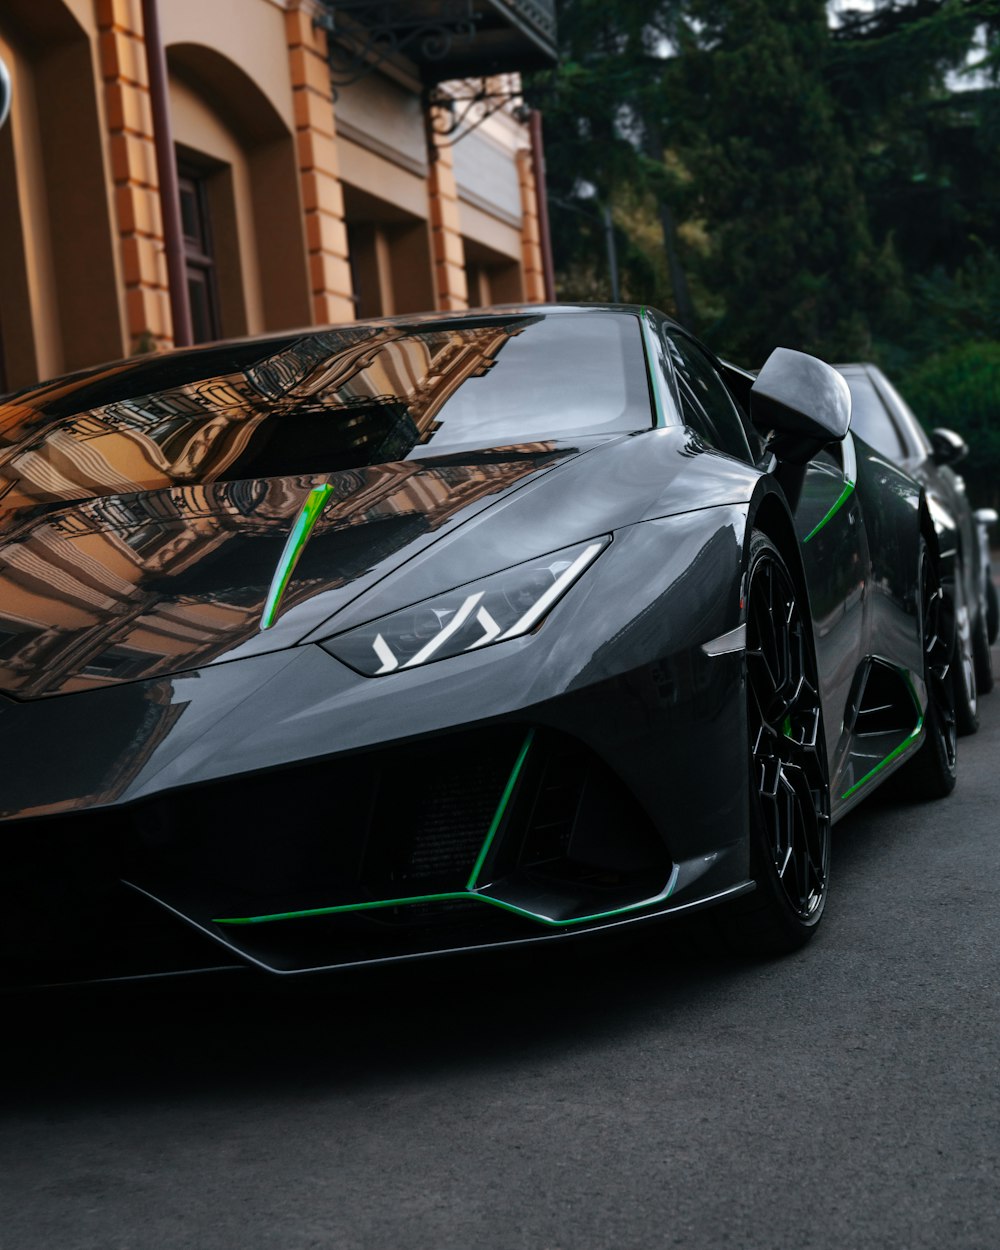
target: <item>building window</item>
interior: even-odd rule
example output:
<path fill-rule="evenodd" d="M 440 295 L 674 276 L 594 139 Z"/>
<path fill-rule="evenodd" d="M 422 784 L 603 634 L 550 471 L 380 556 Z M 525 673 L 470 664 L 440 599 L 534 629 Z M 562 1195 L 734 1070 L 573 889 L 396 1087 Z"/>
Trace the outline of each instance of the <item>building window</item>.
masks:
<path fill-rule="evenodd" d="M 465 235 L 463 239 L 469 308 L 523 302 L 524 290 L 520 261 Z"/>
<path fill-rule="evenodd" d="M 178 165 L 179 194 L 186 258 L 186 272 L 194 341 L 203 342 L 220 338 L 222 333 L 220 319 L 215 260 L 210 227 L 206 178 L 188 165 Z"/>

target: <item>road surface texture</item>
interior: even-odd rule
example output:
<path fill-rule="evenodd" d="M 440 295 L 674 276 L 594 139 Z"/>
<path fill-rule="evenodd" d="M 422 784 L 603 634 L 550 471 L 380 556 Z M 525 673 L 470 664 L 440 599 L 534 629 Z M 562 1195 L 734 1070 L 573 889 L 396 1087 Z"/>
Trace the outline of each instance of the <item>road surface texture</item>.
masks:
<path fill-rule="evenodd" d="M 1000 689 L 982 704 L 983 729 L 961 743 L 959 787 L 951 800 L 923 805 L 868 803 L 835 832 L 833 895 L 820 936 L 795 957 L 758 964 L 706 951 L 696 935 L 660 927 L 623 944 L 568 943 L 558 951 L 345 976 L 304 994 L 261 990 L 109 992 L 0 999 L 0 1246 L 5 1250 L 305 1249 L 362 1250 L 614 1250 L 665 1246 L 829 1250 L 996 1250 L 1000 1245 L 1000 1015 L 996 990 L 1000 935 Z"/>

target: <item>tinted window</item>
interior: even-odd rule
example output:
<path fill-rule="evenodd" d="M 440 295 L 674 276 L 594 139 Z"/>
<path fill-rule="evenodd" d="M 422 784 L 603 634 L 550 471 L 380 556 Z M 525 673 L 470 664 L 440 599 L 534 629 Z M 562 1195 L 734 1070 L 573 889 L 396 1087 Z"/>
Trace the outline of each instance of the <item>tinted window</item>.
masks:
<path fill-rule="evenodd" d="M 729 392 L 707 355 L 692 341 L 678 335 L 667 335 L 667 342 L 677 377 L 684 420 L 711 446 L 745 461 L 752 459 L 741 416 Z"/>
<path fill-rule="evenodd" d="M 651 428 L 653 421 L 645 362 L 638 319 L 632 316 L 583 314 L 530 319 L 533 323 L 518 327 L 497 347 L 488 368 L 472 373 L 439 410 L 432 451 L 455 444 L 497 445 L 560 436 Z M 493 339 L 503 327 L 492 327 Z"/>
<path fill-rule="evenodd" d="M 876 450 L 891 460 L 900 460 L 904 454 L 904 449 L 892 420 L 873 384 L 866 374 L 845 374 L 852 396 L 851 430 Z"/>

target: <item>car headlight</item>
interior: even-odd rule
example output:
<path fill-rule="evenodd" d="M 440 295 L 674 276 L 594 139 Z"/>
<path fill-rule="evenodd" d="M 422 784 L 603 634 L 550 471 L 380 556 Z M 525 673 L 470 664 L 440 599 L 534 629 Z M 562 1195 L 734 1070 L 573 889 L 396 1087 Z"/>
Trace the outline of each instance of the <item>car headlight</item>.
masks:
<path fill-rule="evenodd" d="M 366 676 L 378 676 L 409 669 L 523 635 L 535 628 L 555 604 L 611 541 L 608 536 L 552 553 L 474 582 L 328 639 L 321 644 L 330 654 Z"/>

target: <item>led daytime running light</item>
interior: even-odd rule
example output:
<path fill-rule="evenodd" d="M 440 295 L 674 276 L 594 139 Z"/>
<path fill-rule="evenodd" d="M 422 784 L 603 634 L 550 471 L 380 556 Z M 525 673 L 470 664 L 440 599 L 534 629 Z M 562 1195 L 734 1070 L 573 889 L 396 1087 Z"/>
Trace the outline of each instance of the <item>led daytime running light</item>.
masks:
<path fill-rule="evenodd" d="M 323 644 L 333 655 L 368 676 L 382 676 L 479 649 L 490 644 L 523 635 L 533 630 L 610 541 L 605 538 L 570 548 L 495 574 L 469 587 L 444 594 L 338 636 Z"/>

